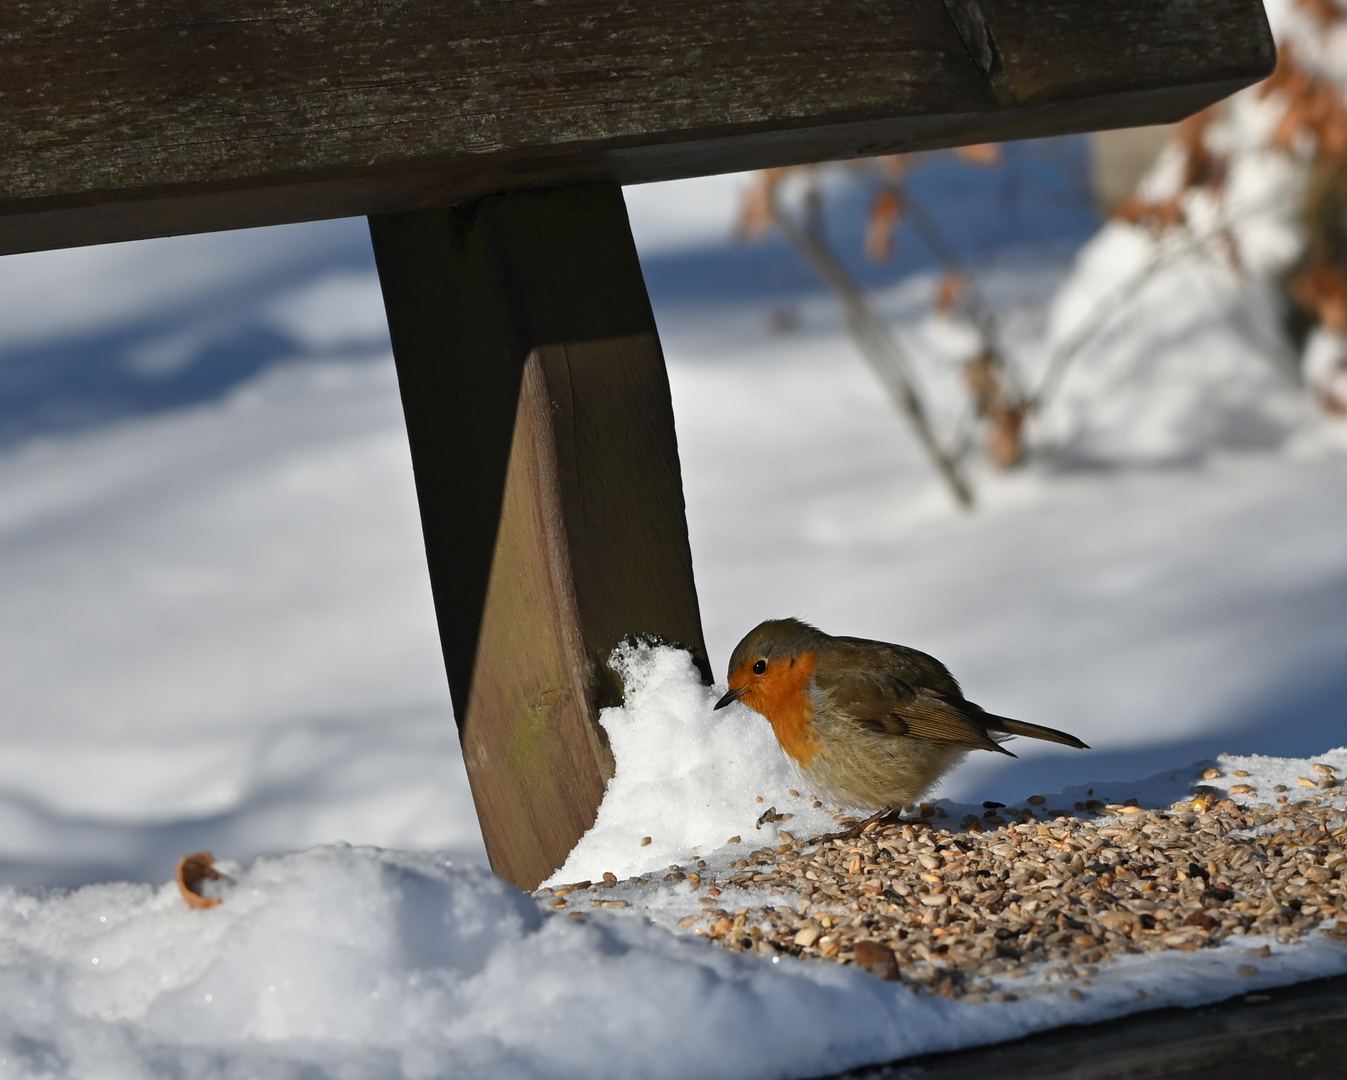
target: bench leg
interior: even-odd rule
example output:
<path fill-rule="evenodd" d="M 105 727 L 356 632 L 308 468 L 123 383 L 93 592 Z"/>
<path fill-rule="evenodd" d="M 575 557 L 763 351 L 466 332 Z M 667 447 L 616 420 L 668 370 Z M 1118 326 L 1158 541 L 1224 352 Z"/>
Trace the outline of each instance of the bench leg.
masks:
<path fill-rule="evenodd" d="M 467 768 L 489 857 L 497 874 L 530 889 L 554 871 L 594 819 L 614 763 L 597 722 L 598 709 L 621 702 L 622 687 L 604 661 L 624 636 L 648 635 L 687 647 L 710 682 L 693 579 L 667 374 L 619 186 L 600 183 L 492 196 L 466 206 L 373 217 L 370 224 L 402 394 L 441 641 Z"/>

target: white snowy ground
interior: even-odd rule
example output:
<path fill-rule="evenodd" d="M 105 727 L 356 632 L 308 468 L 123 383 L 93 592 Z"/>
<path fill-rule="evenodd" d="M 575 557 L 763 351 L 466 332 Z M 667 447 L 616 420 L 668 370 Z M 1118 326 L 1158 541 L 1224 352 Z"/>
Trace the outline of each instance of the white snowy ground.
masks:
<path fill-rule="evenodd" d="M 319 1075 L 802 1076 L 1141 1007 L 1136 989 L 1162 987 L 1161 1002 L 1200 1000 L 1347 967 L 1343 952 L 1325 942 L 1275 954 L 1254 979 L 1229 975 L 1249 958 L 1233 947 L 1117 965 L 1080 1004 L 1055 993 L 979 1007 L 915 997 L 854 970 L 731 955 L 666 931 L 688 898 L 575 920 L 550 914 L 488 876 L 455 741 L 422 559 L 411 476 L 375 278 L 350 222 L 0 260 L 0 383 L 77 341 L 116 368 L 120 397 L 103 423 L 68 423 L 72 408 L 0 445 L 0 876 L 17 886 L 88 885 L 74 893 L 0 889 L 0 1076 Z M 1187 788 L 1193 762 L 1225 752 L 1320 758 L 1343 741 L 1347 661 L 1347 438 L 1303 405 L 1273 347 L 1226 317 L 1257 299 L 1178 269 L 1116 318 L 1042 425 L 1039 463 L 1014 476 L 977 475 L 979 510 L 954 511 L 821 296 L 658 306 L 675 398 L 693 548 L 709 648 L 719 675 L 734 642 L 761 618 L 797 613 L 832 631 L 904 641 L 942 657 L 976 700 L 996 711 L 1071 730 L 1096 748 L 1086 753 L 1015 743 L 1020 762 L 973 759 L 950 777 L 940 794 L 977 803 L 1166 773 L 1168 780 L 1117 788 L 1163 805 Z M 572 876 L 736 855 L 715 847 L 752 826 L 758 793 L 787 811 L 789 780 L 762 723 L 740 709 L 708 714 L 708 694 L 667 656 L 638 679 L 640 701 L 609 721 L 646 737 L 604 822 Z M 724 236 L 737 179 L 632 191 L 633 222 L 647 257 Z M 1024 348 L 1049 317 L 1042 300 L 1065 274 L 1071 252 L 1052 246 L 1000 255 L 986 283 Z M 239 325 L 265 329 L 272 359 L 231 386 L 174 403 L 134 388 L 174 385 Z M 951 384 L 960 335 L 925 315 L 929 276 L 891 287 L 880 299 L 935 384 Z M 177 856 L 206 847 L 239 868 L 239 885 L 219 909 L 189 912 L 168 882 Z M 1128 259 L 1127 236 L 1110 233 L 1093 246 L 1053 319 L 1067 323 L 1106 288 L 1078 283 Z M 673 772 L 649 747 L 683 748 L 684 778 L 661 790 L 638 782 Z M 782 302 L 798 311 L 795 333 L 768 330 Z M 1304 772 L 1303 763 L 1250 762 L 1249 770 Z M 674 802 L 687 832 L 668 835 Z"/>
<path fill-rule="evenodd" d="M 224 867 L 234 878 L 215 909 L 190 910 L 174 885 L 95 884 L 71 893 L 0 892 L 0 1075 L 107 1077 L 395 1077 L 756 1078 L 805 1077 L 916 1053 L 950 1049 L 1164 1005 L 1201 1003 L 1249 990 L 1347 971 L 1347 948 L 1319 934 L 1292 948 L 1255 936 L 1230 939 L 1218 948 L 1123 957 L 1073 989 L 1037 973 L 1007 984 L 1016 1000 L 973 1004 L 917 994 L 852 967 L 726 952 L 673 929 L 678 919 L 700 908 L 687 881 L 656 888 L 617 884 L 576 917 L 544 907 L 477 867 L 456 867 L 442 856 L 336 845 Z M 686 655 L 664 650 L 628 657 L 629 704 L 606 715 L 619 769 L 594 835 L 563 873 L 650 870 L 673 851 L 680 863 L 704 853 L 710 875 L 750 846 L 773 842 L 776 827 L 750 828 L 760 809 L 751 792 L 797 812 L 794 829 L 816 824 L 785 788 L 791 781 L 767 730 L 738 706 L 719 715 Z M 1116 785 L 1098 794 L 1163 806 L 1186 792 L 1194 772 L 1184 768 L 1142 784 Z M 1312 771 L 1309 761 L 1234 757 L 1221 764 L 1247 771 L 1246 783 L 1264 789 Z M 643 849 L 637 834 L 682 830 Z M 730 827 L 749 837 L 749 844 L 719 846 Z M 1346 748 L 1323 756 L 1335 770 L 1347 769 Z"/>

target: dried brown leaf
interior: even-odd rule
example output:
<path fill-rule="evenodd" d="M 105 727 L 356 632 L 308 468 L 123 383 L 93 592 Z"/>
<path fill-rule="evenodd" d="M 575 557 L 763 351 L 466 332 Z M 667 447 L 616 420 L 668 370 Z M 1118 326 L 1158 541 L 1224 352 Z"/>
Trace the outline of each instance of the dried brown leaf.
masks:
<path fill-rule="evenodd" d="M 1318 20 L 1323 28 L 1328 28 L 1343 20 L 1345 12 L 1332 0 L 1296 0 L 1296 5 Z"/>
<path fill-rule="evenodd" d="M 882 261 L 891 257 L 894 250 L 894 234 L 902 216 L 903 206 L 901 194 L 895 188 L 884 188 L 878 192 L 872 204 L 867 218 L 865 236 L 865 250 L 867 257 L 874 261 Z"/>
<path fill-rule="evenodd" d="M 946 313 L 952 310 L 963 296 L 967 287 L 967 283 L 962 275 L 955 273 L 947 273 L 941 279 L 938 286 L 934 303 L 937 310 Z"/>
<path fill-rule="evenodd" d="M 229 876 L 215 869 L 213 856 L 208 850 L 183 856 L 177 864 L 176 879 L 184 899 L 191 908 L 204 909 L 216 906 L 221 903 L 221 898 L 204 896 L 198 889 L 203 882 L 213 880 L 234 881 Z"/>
<path fill-rule="evenodd" d="M 983 143 L 963 146 L 955 149 L 956 156 L 966 163 L 984 166 L 994 166 L 1001 162 L 1003 155 L 1002 146 L 998 143 Z"/>
<path fill-rule="evenodd" d="M 775 206 L 776 190 L 787 174 L 793 170 L 789 166 L 757 171 L 741 202 L 736 232 L 741 239 L 760 240 L 769 233 L 775 222 Z"/>
<path fill-rule="evenodd" d="M 1290 288 L 1293 297 L 1328 329 L 1340 333 L 1347 331 L 1347 276 L 1341 267 L 1327 263 L 1317 263 L 1301 270 L 1291 281 Z"/>

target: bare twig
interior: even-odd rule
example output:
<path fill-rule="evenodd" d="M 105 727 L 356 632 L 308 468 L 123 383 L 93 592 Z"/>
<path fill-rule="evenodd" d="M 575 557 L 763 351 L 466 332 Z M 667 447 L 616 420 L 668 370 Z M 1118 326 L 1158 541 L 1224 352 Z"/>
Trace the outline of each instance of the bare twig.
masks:
<path fill-rule="evenodd" d="M 996 317 L 975 276 L 967 268 L 957 250 L 930 216 L 908 195 L 904 201 L 907 219 L 929 249 L 944 265 L 947 273 L 957 279 L 962 289 L 964 309 L 981 342 L 981 355 L 963 365 L 964 381 L 973 398 L 975 418 L 985 420 L 988 425 L 985 449 L 991 460 L 1004 470 L 1022 462 L 1024 451 L 1022 429 L 1028 410 L 1023 380 L 1012 365 L 1003 344 Z"/>
<path fill-rule="evenodd" d="M 903 203 L 906 217 L 928 248 L 944 266 L 947 272 L 957 274 L 964 287 L 968 314 L 982 341 L 984 351 L 995 358 L 997 365 L 1012 375 L 1012 383 L 1018 384 L 1000 343 L 1001 339 L 995 316 L 981 289 L 977 279 L 968 269 L 958 252 L 935 222 L 911 196 L 906 195 Z"/>
<path fill-rule="evenodd" d="M 787 239 L 825 281 L 842 302 L 850 335 L 896 404 L 907 416 L 919 440 L 958 504 L 965 509 L 973 505 L 973 495 L 955 460 L 938 442 L 918 393 L 910 365 L 886 324 L 873 313 L 859 286 L 819 236 L 817 228 L 808 228 L 782 209 L 773 190 L 774 219 Z"/>
<path fill-rule="evenodd" d="M 1175 251 L 1153 257 L 1137 272 L 1100 300 L 1073 333 L 1055 349 L 1049 360 L 1039 387 L 1029 400 L 1035 410 L 1041 411 L 1045 403 L 1059 388 L 1068 366 L 1103 329 L 1105 325 L 1133 300 L 1141 290 L 1158 272 L 1177 259 L 1179 255 L 1187 253 L 1186 249 L 1182 252 Z"/>
<path fill-rule="evenodd" d="M 1170 244 L 1154 253 L 1140 268 L 1117 287 L 1099 299 L 1074 332 L 1057 346 L 1048 361 L 1038 388 L 1028 399 L 1028 405 L 1040 413 L 1050 398 L 1059 390 L 1068 366 L 1137 296 L 1149 281 L 1172 264 L 1190 255 L 1211 255 L 1209 244 L 1242 215 L 1259 212 L 1275 204 L 1274 199 L 1261 199 L 1226 208 L 1220 219 L 1204 232 L 1197 233 L 1185 225 L 1178 226 L 1178 232 L 1169 234 Z"/>

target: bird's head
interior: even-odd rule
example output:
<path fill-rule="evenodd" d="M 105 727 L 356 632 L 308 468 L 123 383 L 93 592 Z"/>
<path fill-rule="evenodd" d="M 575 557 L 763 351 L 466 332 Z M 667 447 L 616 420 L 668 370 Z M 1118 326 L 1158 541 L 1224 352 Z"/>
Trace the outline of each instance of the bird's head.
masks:
<path fill-rule="evenodd" d="M 728 692 L 719 699 L 714 708 L 719 709 L 739 700 L 764 715 L 771 715 L 774 707 L 784 696 L 798 694 L 812 673 L 820 646 L 827 640 L 827 636 L 813 627 L 796 619 L 767 620 L 753 629 L 735 648 L 730 659 L 728 675 Z"/>

